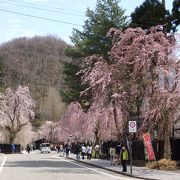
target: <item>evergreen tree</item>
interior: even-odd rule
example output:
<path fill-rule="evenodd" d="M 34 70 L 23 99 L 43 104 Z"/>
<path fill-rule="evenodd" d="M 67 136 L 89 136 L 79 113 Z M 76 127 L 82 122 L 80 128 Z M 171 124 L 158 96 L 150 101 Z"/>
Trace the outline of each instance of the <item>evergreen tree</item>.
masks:
<path fill-rule="evenodd" d="M 166 32 L 170 32 L 172 29 L 170 13 L 164 7 L 164 5 L 157 0 L 145 0 L 142 5 L 141 5 L 135 9 L 135 10 L 131 15 L 131 21 L 130 26 L 133 27 L 140 27 L 144 29 L 147 29 L 151 27 L 151 26 L 162 25 L 163 25 Z"/>
<path fill-rule="evenodd" d="M 174 0 L 173 5 L 172 13 L 172 17 L 173 31 L 175 32 L 177 27 L 179 26 L 180 22 L 180 0 Z"/>
<path fill-rule="evenodd" d="M 94 11 L 88 8 L 86 13 L 87 19 L 83 27 L 83 30 L 81 31 L 77 29 L 73 29 L 71 40 L 75 46 L 67 48 L 66 53 L 70 57 L 74 60 L 70 63 L 65 63 L 63 72 L 64 76 L 64 87 L 61 92 L 62 98 L 68 104 L 73 101 L 78 100 L 82 106 L 82 101 L 88 102 L 79 96 L 80 92 L 85 88 L 81 86 L 80 80 L 80 76 L 74 75 L 80 70 L 83 63 L 83 58 L 95 54 L 101 54 L 104 58 L 108 59 L 108 53 L 111 47 L 111 42 L 110 38 L 106 36 L 108 31 L 113 27 L 120 29 L 125 28 L 127 24 L 126 20 L 126 16 L 124 15 L 124 11 L 118 6 L 119 0 L 97 0 L 97 4 Z"/>
<path fill-rule="evenodd" d="M 80 67 L 76 64 L 71 63 L 67 62 L 64 62 L 63 74 L 64 86 L 60 93 L 61 93 L 62 101 L 67 103 L 68 104 L 72 102 L 72 101 L 76 101 L 81 102 L 80 93 L 83 89 L 83 87 L 81 85 L 80 79 L 79 75 L 76 75 L 76 74 L 80 69 Z"/>
<path fill-rule="evenodd" d="M 111 47 L 111 43 L 110 39 L 106 35 L 107 33 L 112 27 L 120 29 L 125 28 L 126 24 L 127 26 L 126 20 L 126 16 L 124 16 L 124 10 L 121 9 L 118 5 L 119 0 L 97 0 L 97 3 L 96 8 L 94 11 L 89 9 L 87 9 L 87 15 L 86 13 L 87 19 L 83 27 L 83 31 L 80 31 L 76 29 L 73 29 L 71 40 L 76 45 L 74 46 L 80 50 L 82 55 L 85 56 L 89 55 L 98 54 L 105 56 L 107 56 L 109 51 Z"/>

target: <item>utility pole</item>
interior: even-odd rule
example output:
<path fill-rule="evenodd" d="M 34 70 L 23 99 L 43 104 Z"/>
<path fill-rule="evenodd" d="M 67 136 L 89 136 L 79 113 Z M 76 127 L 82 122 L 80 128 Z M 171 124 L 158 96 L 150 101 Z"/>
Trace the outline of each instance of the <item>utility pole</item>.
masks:
<path fill-rule="evenodd" d="M 167 36 L 167 27 L 165 25 L 163 28 L 164 30 L 163 31 L 166 36 Z M 164 8 L 165 9 L 166 9 L 165 0 L 162 0 L 162 4 Z"/>
<path fill-rule="evenodd" d="M 165 9 L 165 0 L 162 0 L 162 4 L 164 7 Z"/>

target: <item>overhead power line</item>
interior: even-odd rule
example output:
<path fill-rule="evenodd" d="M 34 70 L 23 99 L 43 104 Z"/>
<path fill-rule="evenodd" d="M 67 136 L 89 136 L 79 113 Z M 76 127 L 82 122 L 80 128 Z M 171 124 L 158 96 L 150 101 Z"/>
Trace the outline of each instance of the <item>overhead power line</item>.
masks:
<path fill-rule="evenodd" d="M 13 11 L 6 10 L 2 9 L 0 9 L 0 11 L 7 12 L 7 13 L 11 13 L 15 14 L 29 17 L 34 18 L 45 20 L 59 23 L 67 24 L 71 25 L 80 26 L 82 27 L 82 25 L 74 23 L 64 21 L 53 19 L 43 17 L 39 16 L 31 15 L 17 12 Z"/>
<path fill-rule="evenodd" d="M 76 13 L 63 12 L 65 11 L 62 12 L 62 9 L 61 11 L 59 10 L 54 10 L 45 8 L 41 8 L 27 5 L 25 5 L 14 3 L 9 2 L 5 1 L 0 1 L 0 3 L 4 3 L 16 6 L 24 7 L 32 9 L 42 10 L 43 11 L 47 11 L 55 13 L 67 14 L 70 15 L 83 17 L 84 16 Z"/>
<path fill-rule="evenodd" d="M 74 13 L 81 15 L 82 15 L 86 12 L 75 11 L 71 10 L 69 10 L 62 8 L 50 6 L 46 6 L 46 8 L 50 8 L 52 10 L 62 10 L 67 12 Z M 25 2 L 21 3 L 23 2 L 18 2 L 18 4 L 24 5 L 22 4 L 26 5 L 30 5 L 37 6 L 37 5 L 38 4 Z M 15 0 L 7 0 L 5 1 L 3 2 L 11 2 L 11 4 Z M 17 5 L 17 2 L 16 3 Z"/>

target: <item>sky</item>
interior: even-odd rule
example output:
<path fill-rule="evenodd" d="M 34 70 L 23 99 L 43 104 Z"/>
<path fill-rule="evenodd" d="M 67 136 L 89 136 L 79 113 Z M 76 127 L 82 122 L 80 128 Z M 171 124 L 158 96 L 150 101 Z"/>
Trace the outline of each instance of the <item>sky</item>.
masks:
<path fill-rule="evenodd" d="M 69 44 L 71 44 L 70 37 L 72 34 L 73 27 L 81 31 L 83 30 L 82 26 L 84 25 L 84 21 L 87 19 L 85 15 L 86 11 L 88 7 L 92 10 L 94 10 L 96 6 L 96 0 L 0 0 L 0 22 L 1 26 L 0 31 L 0 44 L 11 40 L 15 38 L 24 37 L 32 37 L 38 35 L 42 36 L 53 35 L 63 40 Z M 125 10 L 125 15 L 129 16 L 133 12 L 136 7 L 141 5 L 145 0 L 121 0 L 119 6 Z M 173 0 L 166 0 L 166 9 L 171 11 L 172 5 Z"/>

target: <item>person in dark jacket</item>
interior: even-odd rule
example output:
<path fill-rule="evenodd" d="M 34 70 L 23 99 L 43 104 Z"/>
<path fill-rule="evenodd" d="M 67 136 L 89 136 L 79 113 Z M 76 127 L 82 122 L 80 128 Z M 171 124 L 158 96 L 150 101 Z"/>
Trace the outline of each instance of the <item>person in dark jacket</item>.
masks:
<path fill-rule="evenodd" d="M 121 157 L 120 159 L 121 150 L 122 148 L 120 144 L 118 144 L 116 148 L 116 156 L 118 163 L 118 165 L 120 165 Z"/>
<path fill-rule="evenodd" d="M 74 153 L 76 154 L 76 159 L 79 160 L 80 158 L 81 146 L 79 142 L 78 141 L 75 145 Z"/>
<path fill-rule="evenodd" d="M 65 144 L 65 149 L 66 157 L 70 156 L 69 155 L 70 149 L 70 145 L 69 144 Z"/>
<path fill-rule="evenodd" d="M 31 150 L 29 143 L 27 146 L 27 149 L 26 149 L 28 153 L 29 154 Z"/>

